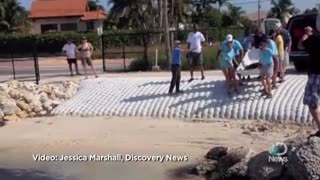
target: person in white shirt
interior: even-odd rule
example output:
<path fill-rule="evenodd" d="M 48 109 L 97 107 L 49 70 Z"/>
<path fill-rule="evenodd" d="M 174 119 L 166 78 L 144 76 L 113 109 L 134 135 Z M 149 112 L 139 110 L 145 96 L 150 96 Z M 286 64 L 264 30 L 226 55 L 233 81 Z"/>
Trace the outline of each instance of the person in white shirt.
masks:
<path fill-rule="evenodd" d="M 67 58 L 67 62 L 68 62 L 71 75 L 72 77 L 73 75 L 72 64 L 76 65 L 75 66 L 76 74 L 79 75 L 80 75 L 78 68 L 78 66 L 76 56 L 76 48 L 77 48 L 75 44 L 74 44 L 70 38 L 66 41 L 68 42 L 63 46 L 62 50 L 65 54 Z"/>
<path fill-rule="evenodd" d="M 198 31 L 198 28 L 196 24 L 194 24 L 193 27 L 193 32 L 189 33 L 187 41 L 188 43 L 188 48 L 190 52 L 188 55 L 188 57 L 190 61 L 191 68 L 190 71 L 191 77 L 189 81 L 190 82 L 192 82 L 194 79 L 193 73 L 196 68 L 199 67 L 200 67 L 202 78 L 203 81 L 205 79 L 204 72 L 203 64 L 202 59 L 202 43 L 205 42 L 205 39 L 202 33 Z"/>

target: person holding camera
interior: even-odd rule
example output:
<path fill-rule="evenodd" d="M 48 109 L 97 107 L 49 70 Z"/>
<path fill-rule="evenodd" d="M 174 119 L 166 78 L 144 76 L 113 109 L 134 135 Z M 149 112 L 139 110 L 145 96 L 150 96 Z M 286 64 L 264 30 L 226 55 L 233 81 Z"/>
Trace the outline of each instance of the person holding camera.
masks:
<path fill-rule="evenodd" d="M 320 60 L 319 62 L 320 53 L 319 49 L 320 45 L 320 36 L 313 33 L 313 29 L 309 26 L 305 28 L 305 33 L 300 41 L 298 45 L 300 49 L 304 49 L 309 55 L 308 68 L 308 79 L 307 84 L 305 88 L 303 103 L 309 107 L 309 110 L 313 118 L 316 123 L 319 130 L 316 134 L 310 136 L 310 137 L 315 136 L 320 137 L 320 112 L 319 108 L 320 102 Z"/>

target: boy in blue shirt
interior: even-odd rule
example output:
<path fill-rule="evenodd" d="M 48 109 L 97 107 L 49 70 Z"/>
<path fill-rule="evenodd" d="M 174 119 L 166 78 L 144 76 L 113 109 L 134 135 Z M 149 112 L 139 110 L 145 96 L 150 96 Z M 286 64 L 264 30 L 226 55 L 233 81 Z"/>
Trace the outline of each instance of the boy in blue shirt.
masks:
<path fill-rule="evenodd" d="M 175 41 L 175 47 L 172 52 L 172 61 L 171 65 L 172 77 L 170 86 L 169 90 L 169 94 L 172 94 L 174 89 L 175 87 L 176 89 L 176 93 L 182 93 L 184 92 L 180 90 L 181 70 L 181 64 L 182 54 L 183 50 L 180 47 L 180 41 Z"/>
<path fill-rule="evenodd" d="M 269 40 L 265 39 L 259 44 L 260 51 L 261 50 L 259 54 L 261 67 L 260 68 L 260 75 L 262 84 L 264 88 L 264 94 L 262 95 L 267 95 L 268 99 L 272 97 L 272 92 L 271 94 L 272 87 L 271 83 L 273 75 L 274 68 L 274 64 L 273 57 L 274 53 L 273 50 L 268 47 L 269 42 L 267 41 Z"/>

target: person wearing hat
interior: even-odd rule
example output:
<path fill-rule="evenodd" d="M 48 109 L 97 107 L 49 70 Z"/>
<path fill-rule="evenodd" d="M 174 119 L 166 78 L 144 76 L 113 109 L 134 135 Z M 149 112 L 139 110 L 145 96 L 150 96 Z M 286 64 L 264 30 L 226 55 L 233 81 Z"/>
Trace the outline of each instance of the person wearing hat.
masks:
<path fill-rule="evenodd" d="M 284 61 L 282 61 L 281 66 L 281 70 L 283 73 L 282 77 L 280 74 L 281 81 L 280 79 L 280 83 L 284 82 L 285 81 L 286 69 L 286 68 L 289 64 L 289 55 L 291 51 L 292 41 L 292 39 L 290 33 L 284 27 L 283 29 L 284 25 L 278 24 L 277 25 L 277 33 L 281 35 L 283 39 L 284 43 Z"/>
<path fill-rule="evenodd" d="M 233 39 L 233 36 L 229 33 L 226 37 L 226 39 L 221 45 L 216 58 L 219 59 L 220 57 L 220 65 L 224 75 L 226 79 L 226 83 L 228 90 L 228 94 L 231 94 L 233 87 L 237 94 L 238 92 L 239 94 L 238 83 L 235 73 L 236 69 L 234 64 L 238 64 L 238 63 L 235 58 L 238 52 L 242 52 L 239 54 L 243 55 L 243 50 L 242 46 L 239 41 Z"/>
<path fill-rule="evenodd" d="M 314 35 L 311 27 L 306 27 L 305 29 L 305 33 L 303 37 L 299 42 L 299 47 L 304 49 L 309 55 L 308 66 L 308 79 L 307 84 L 305 88 L 303 103 L 309 107 L 309 110 L 319 130 L 316 134 L 311 135 L 310 137 L 315 136 L 320 137 L 320 112 L 319 108 L 320 102 L 320 60 L 319 62 L 320 53 L 319 49 L 320 45 L 320 36 L 315 34 Z"/>
<path fill-rule="evenodd" d="M 88 42 L 86 37 L 83 37 L 81 41 L 81 44 L 77 47 L 77 51 L 79 52 L 81 60 L 83 66 L 86 79 L 88 79 L 87 71 L 86 66 L 86 65 L 90 66 L 92 71 L 97 79 L 97 77 L 98 77 L 93 64 L 92 61 L 91 56 L 94 49 L 92 45 Z"/>
<path fill-rule="evenodd" d="M 260 65 L 261 65 L 260 70 L 260 78 L 264 89 L 263 90 L 263 95 L 266 95 L 268 99 L 272 97 L 272 91 L 271 93 L 272 87 L 271 80 L 273 76 L 274 66 L 274 54 L 273 50 L 268 47 L 268 45 L 269 43 L 267 38 L 266 38 L 262 40 L 259 45 L 260 53 L 259 51 Z"/>
<path fill-rule="evenodd" d="M 175 89 L 177 94 L 182 93 L 184 92 L 180 90 L 181 70 L 181 64 L 182 54 L 183 50 L 181 49 L 180 44 L 181 42 L 178 40 L 175 41 L 175 46 L 173 50 L 172 51 L 172 57 L 171 66 L 172 76 L 169 90 L 169 94 L 172 94 L 175 87 Z"/>

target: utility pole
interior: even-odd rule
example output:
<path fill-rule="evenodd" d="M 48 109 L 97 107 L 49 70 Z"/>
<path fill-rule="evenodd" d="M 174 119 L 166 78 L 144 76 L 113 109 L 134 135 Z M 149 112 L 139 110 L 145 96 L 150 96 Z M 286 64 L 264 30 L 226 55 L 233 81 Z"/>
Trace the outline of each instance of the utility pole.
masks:
<path fill-rule="evenodd" d="M 258 27 L 262 26 L 261 25 L 261 0 L 258 0 Z"/>

